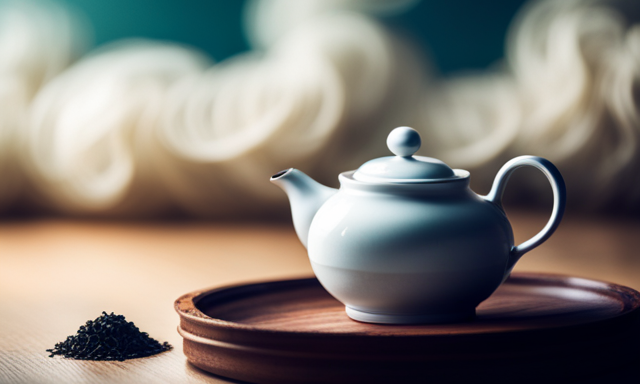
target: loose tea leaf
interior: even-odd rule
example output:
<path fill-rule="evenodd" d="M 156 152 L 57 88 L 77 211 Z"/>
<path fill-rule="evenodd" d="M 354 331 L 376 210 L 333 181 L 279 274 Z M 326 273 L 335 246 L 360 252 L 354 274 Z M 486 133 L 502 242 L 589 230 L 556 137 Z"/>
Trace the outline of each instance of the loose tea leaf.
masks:
<path fill-rule="evenodd" d="M 76 335 L 67 337 L 65 341 L 56 344 L 53 349 L 47 349 L 51 357 L 57 355 L 80 360 L 116 360 L 120 361 L 153 355 L 173 348 L 167 341 L 161 344 L 156 340 L 152 338 L 145 332 L 140 332 L 133 322 L 127 322 L 124 316 L 102 312 L 101 316 L 92 321 L 90 320 L 80 327 Z"/>

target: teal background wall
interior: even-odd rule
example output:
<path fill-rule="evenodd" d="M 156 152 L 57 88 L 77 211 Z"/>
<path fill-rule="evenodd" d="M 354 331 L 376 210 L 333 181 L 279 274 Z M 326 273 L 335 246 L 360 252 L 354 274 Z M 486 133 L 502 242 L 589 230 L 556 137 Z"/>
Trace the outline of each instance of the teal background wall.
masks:
<path fill-rule="evenodd" d="M 506 34 L 513 18 L 517 12 L 526 1 L 522 0 L 493 0 L 489 1 L 469 0 L 424 0 L 406 13 L 387 20 L 389 25 L 412 36 L 419 44 L 428 50 L 437 68 L 444 74 L 461 71 L 485 69 L 503 57 Z"/>
<path fill-rule="evenodd" d="M 207 52 L 217 61 L 249 49 L 242 27 L 242 12 L 245 1 L 241 0 L 54 0 L 60 3 L 72 5 L 76 10 L 81 11 L 91 24 L 94 34 L 94 44 L 99 45 L 123 38 L 140 37 L 181 42 L 197 47 Z"/>
<path fill-rule="evenodd" d="M 219 61 L 249 48 L 242 29 L 242 12 L 245 0 L 56 0 L 71 5 L 85 14 L 94 28 L 94 40 L 97 45 L 128 37 L 142 37 L 181 42 L 200 48 Z M 403 15 L 388 18 L 383 21 L 396 30 L 409 35 L 428 50 L 437 68 L 444 74 L 466 70 L 483 69 L 503 57 L 505 35 L 512 18 L 525 0 L 498 0 L 494 1 L 460 0 L 425 0 Z"/>

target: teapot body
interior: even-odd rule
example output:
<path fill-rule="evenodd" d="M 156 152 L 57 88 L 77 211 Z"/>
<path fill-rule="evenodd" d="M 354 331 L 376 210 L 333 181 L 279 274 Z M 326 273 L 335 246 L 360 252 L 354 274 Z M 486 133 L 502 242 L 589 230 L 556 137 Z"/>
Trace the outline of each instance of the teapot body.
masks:
<path fill-rule="evenodd" d="M 510 160 L 499 170 L 488 196 L 478 196 L 469 187 L 469 171 L 451 168 L 438 159 L 414 155 L 421 145 L 420 135 L 411 127 L 398 127 L 388 135 L 387 144 L 394 156 L 382 157 L 368 161 L 355 171 L 343 172 L 339 177 L 341 188 L 337 190 L 319 184 L 303 173 L 293 168 L 276 173 L 270 180 L 284 190 L 289 197 L 295 230 L 302 243 L 307 247 L 312 267 L 317 277 L 326 290 L 345 305 L 347 314 L 353 319 L 364 322 L 395 324 L 431 323 L 461 321 L 475 316 L 475 307 L 491 295 L 508 276 L 515 265 L 522 256 L 548 239 L 560 224 L 566 203 L 566 188 L 561 174 L 549 160 L 534 156 L 520 156 Z M 527 241 L 515 246 L 511 227 L 502 207 L 502 197 L 511 173 L 522 167 L 533 167 L 542 172 L 550 183 L 554 198 L 551 217 L 543 229 Z"/>
<path fill-rule="evenodd" d="M 509 273 L 507 266 L 513 246 L 512 230 L 504 212 L 499 206 L 474 193 L 469 187 L 469 174 L 441 183 L 377 185 L 353 180 L 351 171 L 340 175 L 341 189 L 321 206 L 311 223 L 308 240 L 308 252 L 314 273 L 327 291 L 344 304 L 350 317 L 359 321 L 397 324 L 459 321 L 473 316 L 477 305 L 491 295 Z"/>

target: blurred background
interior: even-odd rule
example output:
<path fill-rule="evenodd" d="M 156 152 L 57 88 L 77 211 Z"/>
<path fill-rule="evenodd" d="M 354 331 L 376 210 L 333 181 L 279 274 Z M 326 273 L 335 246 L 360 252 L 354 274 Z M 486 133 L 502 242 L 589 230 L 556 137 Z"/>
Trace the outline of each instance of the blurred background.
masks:
<path fill-rule="evenodd" d="M 385 138 L 394 127 L 411 126 L 420 132 L 423 144 L 417 154 L 441 159 L 453 168 L 468 169 L 474 192 L 488 194 L 497 171 L 511 158 L 521 155 L 545 156 L 561 170 L 568 188 L 568 211 L 555 235 L 517 264 L 516 272 L 549 272 L 615 282 L 640 290 L 640 150 L 640 2 L 636 0 L 245 0 L 0 0 L 0 383 L 56 383 L 225 382 L 185 363 L 172 302 L 183 294 L 210 286 L 313 275 L 306 253 L 291 225 L 287 196 L 268 179 L 279 170 L 296 167 L 326 185 L 338 187 L 338 173 L 356 168 L 372 158 L 390 155 Z M 47 357 L 46 350 L 104 311 L 123 314 L 154 338 L 172 343 L 176 349 L 153 358 L 100 365 Z M 506 188 L 505 203 L 518 245 L 538 233 L 550 216 L 552 192 L 544 176 L 532 168 L 516 171 Z"/>
<path fill-rule="evenodd" d="M 227 219 L 288 217 L 286 197 L 268 182 L 268 177 L 283 168 L 297 167 L 324 183 L 337 187 L 337 173 L 355 168 L 371 158 L 389 155 L 384 138 L 396 126 L 407 125 L 419 130 L 424 141 L 419 154 L 439 158 L 452 167 L 470 170 L 474 191 L 486 194 L 499 167 L 513 156 L 528 154 L 546 157 L 559 167 L 568 185 L 570 211 L 637 216 L 640 205 L 640 23 L 640 5 L 635 0 L 517 0 L 481 3 L 470 0 L 439 2 L 428 0 L 306 0 L 188 1 L 0 0 L 0 215 L 7 217 L 50 214 L 90 217 L 151 218 L 180 217 Z M 525 169 L 515 175 L 506 196 L 509 202 L 532 207 L 550 205 L 551 191 L 543 176 Z"/>

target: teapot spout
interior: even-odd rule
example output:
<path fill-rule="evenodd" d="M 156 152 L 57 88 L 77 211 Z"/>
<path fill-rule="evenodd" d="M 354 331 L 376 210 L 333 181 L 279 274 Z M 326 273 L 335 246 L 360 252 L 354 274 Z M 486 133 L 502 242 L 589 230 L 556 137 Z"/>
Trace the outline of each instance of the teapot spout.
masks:
<path fill-rule="evenodd" d="M 270 181 L 283 189 L 288 196 L 291 208 L 294 227 L 297 234 L 303 245 L 307 247 L 309 229 L 312 221 L 317 211 L 329 198 L 335 194 L 338 190 L 320 184 L 304 173 L 294 168 L 291 168 L 277 173 L 270 178 Z"/>

